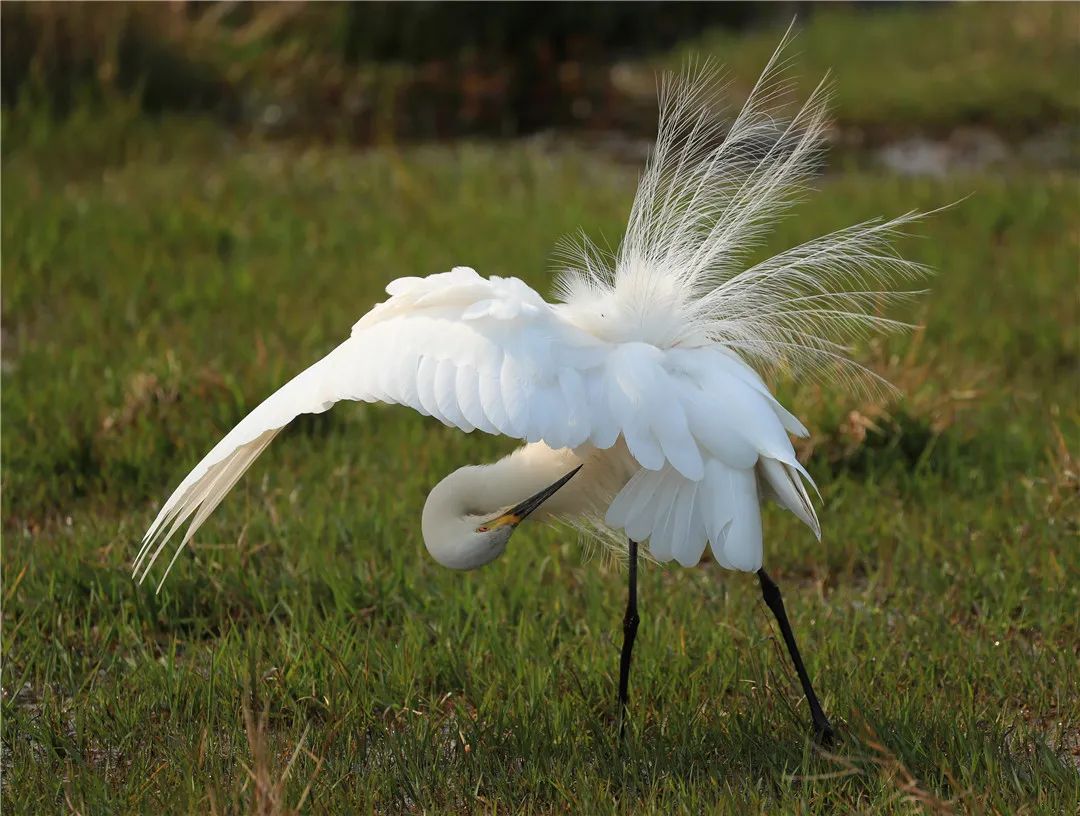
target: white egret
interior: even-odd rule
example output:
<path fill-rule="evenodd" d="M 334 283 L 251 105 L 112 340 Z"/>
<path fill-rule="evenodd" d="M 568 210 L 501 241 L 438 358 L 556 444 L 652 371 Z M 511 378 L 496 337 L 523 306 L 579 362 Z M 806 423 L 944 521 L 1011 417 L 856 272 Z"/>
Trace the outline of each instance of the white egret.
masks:
<path fill-rule="evenodd" d="M 261 403 L 200 461 L 164 504 L 145 536 L 134 570 L 142 581 L 180 526 L 190 522 L 172 561 L 250 465 L 283 427 L 300 414 L 323 412 L 342 399 L 403 404 L 461 430 L 505 435 L 528 443 L 497 463 L 462 467 L 434 486 L 423 509 L 421 528 L 426 548 L 438 563 L 454 569 L 475 569 L 500 556 L 524 518 L 583 521 L 619 540 L 629 558 L 629 593 L 620 666 L 619 702 L 625 709 L 631 654 L 638 624 L 636 585 L 639 542 L 656 561 L 696 566 L 707 548 L 722 567 L 758 574 L 764 600 L 775 615 L 810 706 L 815 733 L 826 740 L 833 732 L 804 667 L 777 587 L 764 570 L 760 501 L 772 497 L 820 536 L 819 522 L 806 487 L 814 484 L 793 450 L 789 435 L 806 435 L 805 426 L 776 400 L 751 363 L 801 376 L 839 371 L 842 377 L 868 374 L 844 355 L 848 338 L 901 325 L 878 315 L 881 305 L 904 294 L 889 291 L 896 280 L 921 275 L 924 269 L 895 255 L 890 242 L 914 213 L 842 229 L 751 265 L 745 257 L 767 225 L 799 197 L 816 172 L 827 119 L 825 81 L 790 116 L 783 115 L 790 86 L 781 76 L 782 41 L 734 121 L 726 126 L 713 107 L 718 87 L 711 69 L 692 70 L 661 85 L 659 132 L 638 189 L 621 247 L 609 258 L 586 241 L 558 280 L 558 301 L 548 302 L 518 278 L 482 277 L 470 268 L 391 281 L 387 298 L 359 320 L 343 343 Z"/>

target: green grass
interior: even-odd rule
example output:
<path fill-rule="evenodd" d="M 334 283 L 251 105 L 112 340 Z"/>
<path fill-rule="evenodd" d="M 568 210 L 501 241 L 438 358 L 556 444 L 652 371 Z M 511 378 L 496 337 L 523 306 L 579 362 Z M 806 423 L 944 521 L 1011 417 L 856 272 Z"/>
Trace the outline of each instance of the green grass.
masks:
<path fill-rule="evenodd" d="M 495 135 L 536 119 L 538 107 L 551 122 L 609 128 L 611 121 L 633 122 L 640 135 L 653 133 L 656 68 L 679 68 L 688 57 L 709 57 L 731 70 L 736 99 L 746 94 L 793 17 L 790 5 L 756 9 L 753 26 L 737 30 L 714 27 L 676 48 L 629 61 L 637 40 L 620 41 L 617 67 L 599 51 L 598 31 L 584 30 L 561 48 L 538 49 L 543 27 L 506 55 L 505 47 L 516 38 L 518 15 L 494 12 L 473 35 L 459 39 L 445 30 L 441 38 L 454 45 L 432 49 L 431 32 L 444 22 L 440 9 L 372 10 L 364 21 L 344 3 L 313 7 L 270 5 L 227 8 L 205 4 L 184 13 L 160 4 L 113 4 L 109 7 L 62 4 L 12 4 L 5 13 L 4 101 L 45 109 L 56 115 L 133 96 L 137 111 L 210 111 L 239 131 L 322 140 L 385 141 L 394 137 L 415 139 L 480 127 Z M 834 3 L 798 10 L 795 41 L 787 52 L 794 74 L 806 86 L 833 72 L 836 117 L 846 144 L 858 146 L 913 133 L 949 133 L 963 126 L 989 126 L 1012 141 L 1075 122 L 1080 114 L 1080 84 L 1075 81 L 1080 55 L 1080 9 L 1074 3 L 1004 3 L 893 4 L 886 8 Z M 425 66 L 372 61 L 363 43 L 398 41 L 410 54 L 427 54 Z M 119 149 L 140 124 L 126 121 L 126 132 L 99 126 L 76 128 L 77 135 L 103 148 Z M 263 121 L 260 113 L 273 103 L 286 113 L 281 120 Z M 549 78 L 540 94 L 527 78 L 538 73 Z M 360 51 L 348 58 L 346 41 L 356 36 Z M 629 11 L 612 12 L 633 30 Z M 18 133 L 35 119 L 6 124 Z M 593 109 L 582 121 L 573 109 Z"/>
<path fill-rule="evenodd" d="M 1080 799 L 1075 754 L 1080 712 L 1075 696 L 1078 578 L 1076 481 L 1056 451 L 1055 425 L 1076 445 L 1076 196 L 1066 177 L 965 178 L 935 183 L 840 175 L 776 232 L 775 246 L 861 217 L 972 197 L 930 220 L 905 250 L 942 270 L 921 310 L 923 337 L 864 351 L 915 393 L 878 420 L 886 432 L 846 452 L 842 422 L 857 400 L 784 384 L 781 390 L 826 442 L 809 459 L 824 495 L 825 540 L 819 545 L 788 516 L 767 515 L 768 565 L 780 582 L 825 703 L 847 736 L 833 757 L 810 746 L 802 702 L 752 578 L 717 570 L 645 569 L 630 739 L 617 746 L 613 699 L 624 578 L 561 533 L 520 533 L 507 557 L 473 575 L 442 571 L 424 554 L 417 521 L 426 490 L 452 467 L 505 452 L 505 441 L 458 434 L 401 409 L 344 405 L 285 434 L 216 514 L 160 596 L 129 581 L 128 562 L 156 503 L 212 442 L 262 396 L 344 336 L 389 278 L 465 264 L 543 285 L 552 241 L 578 224 L 616 240 L 634 175 L 587 154 L 550 155 L 515 147 L 465 146 L 397 154 L 258 150 L 153 164 L 135 161 L 91 179 L 61 183 L 15 156 L 4 167 L 4 799 L 11 812 L 55 811 L 70 802 L 83 812 L 232 810 L 253 795 L 244 766 L 252 763 L 242 707 L 265 716 L 269 774 L 279 773 L 293 747 L 308 733 L 282 795 L 294 804 L 310 781 L 309 805 L 319 811 L 551 809 L 567 802 L 573 811 L 910 811 L 912 791 L 971 810 L 1065 812 Z"/>
<path fill-rule="evenodd" d="M 941 270 L 911 316 L 926 328 L 858 351 L 908 394 L 890 405 L 783 381 L 778 393 L 814 430 L 814 446 L 803 451 L 823 493 L 821 544 L 786 514 L 766 512 L 767 566 L 780 585 L 816 686 L 844 739 L 829 753 L 812 746 L 804 702 L 754 578 L 717 569 L 644 568 L 628 740 L 619 746 L 614 702 L 625 576 L 560 531 L 522 530 L 505 557 L 475 574 L 443 571 L 423 551 L 418 516 L 428 489 L 459 464 L 490 460 L 513 447 L 507 440 L 456 433 L 399 407 L 345 405 L 300 422 L 280 437 L 210 520 L 159 596 L 129 580 L 129 560 L 158 503 L 197 459 L 262 397 L 338 342 L 394 276 L 433 273 L 464 263 L 546 288 L 555 239 L 579 227 L 617 242 L 637 172 L 594 153 L 479 144 L 366 152 L 238 144 L 207 126 L 144 120 L 131 110 L 112 120 L 37 129 L 5 144 L 3 171 L 3 542 L 2 805 L 8 813 L 285 812 L 302 799 L 308 812 L 847 813 L 1072 813 L 1080 806 L 1080 654 L 1080 582 L 1077 371 L 1080 355 L 1076 176 L 1057 172 L 910 180 L 853 170 L 822 179 L 820 193 L 780 224 L 764 252 L 870 216 L 967 199 L 922 224 L 903 252 Z"/>

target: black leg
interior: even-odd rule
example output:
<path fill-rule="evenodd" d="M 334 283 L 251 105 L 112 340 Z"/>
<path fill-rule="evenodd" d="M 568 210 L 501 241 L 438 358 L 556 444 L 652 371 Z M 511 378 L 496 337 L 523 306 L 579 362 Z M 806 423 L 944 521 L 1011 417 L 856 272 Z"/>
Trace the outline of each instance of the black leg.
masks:
<path fill-rule="evenodd" d="M 628 600 L 623 622 L 624 639 L 621 653 L 619 689 L 620 719 L 620 737 L 622 737 L 625 727 L 625 715 L 628 698 L 628 681 L 633 647 L 640 618 L 637 611 L 637 577 L 638 543 L 629 539 L 628 551 L 629 557 L 629 589 Z"/>
<path fill-rule="evenodd" d="M 818 700 L 803 662 L 787 617 L 779 588 L 763 569 L 757 572 L 764 600 L 778 621 L 786 645 L 793 662 L 811 711 L 815 736 L 824 744 L 830 744 L 836 736 Z"/>

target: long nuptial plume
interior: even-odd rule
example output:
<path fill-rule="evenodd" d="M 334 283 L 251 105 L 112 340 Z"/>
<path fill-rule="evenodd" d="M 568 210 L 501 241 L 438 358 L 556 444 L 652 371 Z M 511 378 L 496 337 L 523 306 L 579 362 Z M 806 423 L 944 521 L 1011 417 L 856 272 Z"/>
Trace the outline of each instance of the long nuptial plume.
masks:
<path fill-rule="evenodd" d="M 726 122 L 719 101 L 727 88 L 712 65 L 692 65 L 681 75 L 666 75 L 660 85 L 659 135 L 639 185 L 623 243 L 613 257 L 585 239 L 565 253 L 571 265 L 560 277 L 558 290 L 567 304 L 601 294 L 613 295 L 621 313 L 630 315 L 659 347 L 710 341 L 722 344 L 769 370 L 782 370 L 800 376 L 833 378 L 854 386 L 889 386 L 848 356 L 851 341 L 869 334 L 908 326 L 880 315 L 884 308 L 919 292 L 895 290 L 894 286 L 928 275 L 928 268 L 898 256 L 891 246 L 907 224 L 925 215 L 911 211 L 890 220 L 874 219 L 830 233 L 748 267 L 745 262 L 771 225 L 807 191 L 809 182 L 819 173 L 828 121 L 829 84 L 826 76 L 793 113 L 794 82 L 787 77 L 788 61 L 781 57 L 792 36 L 789 28 L 734 121 Z"/>

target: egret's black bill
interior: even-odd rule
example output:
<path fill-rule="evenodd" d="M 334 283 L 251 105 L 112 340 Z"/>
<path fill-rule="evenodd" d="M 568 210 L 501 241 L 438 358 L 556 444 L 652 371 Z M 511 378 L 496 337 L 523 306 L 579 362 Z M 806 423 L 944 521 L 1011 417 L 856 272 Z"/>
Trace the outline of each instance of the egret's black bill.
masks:
<path fill-rule="evenodd" d="M 509 511 L 506 515 L 516 517 L 520 520 L 526 517 L 538 508 L 570 480 L 583 466 L 579 465 L 553 484 L 523 501 Z"/>

